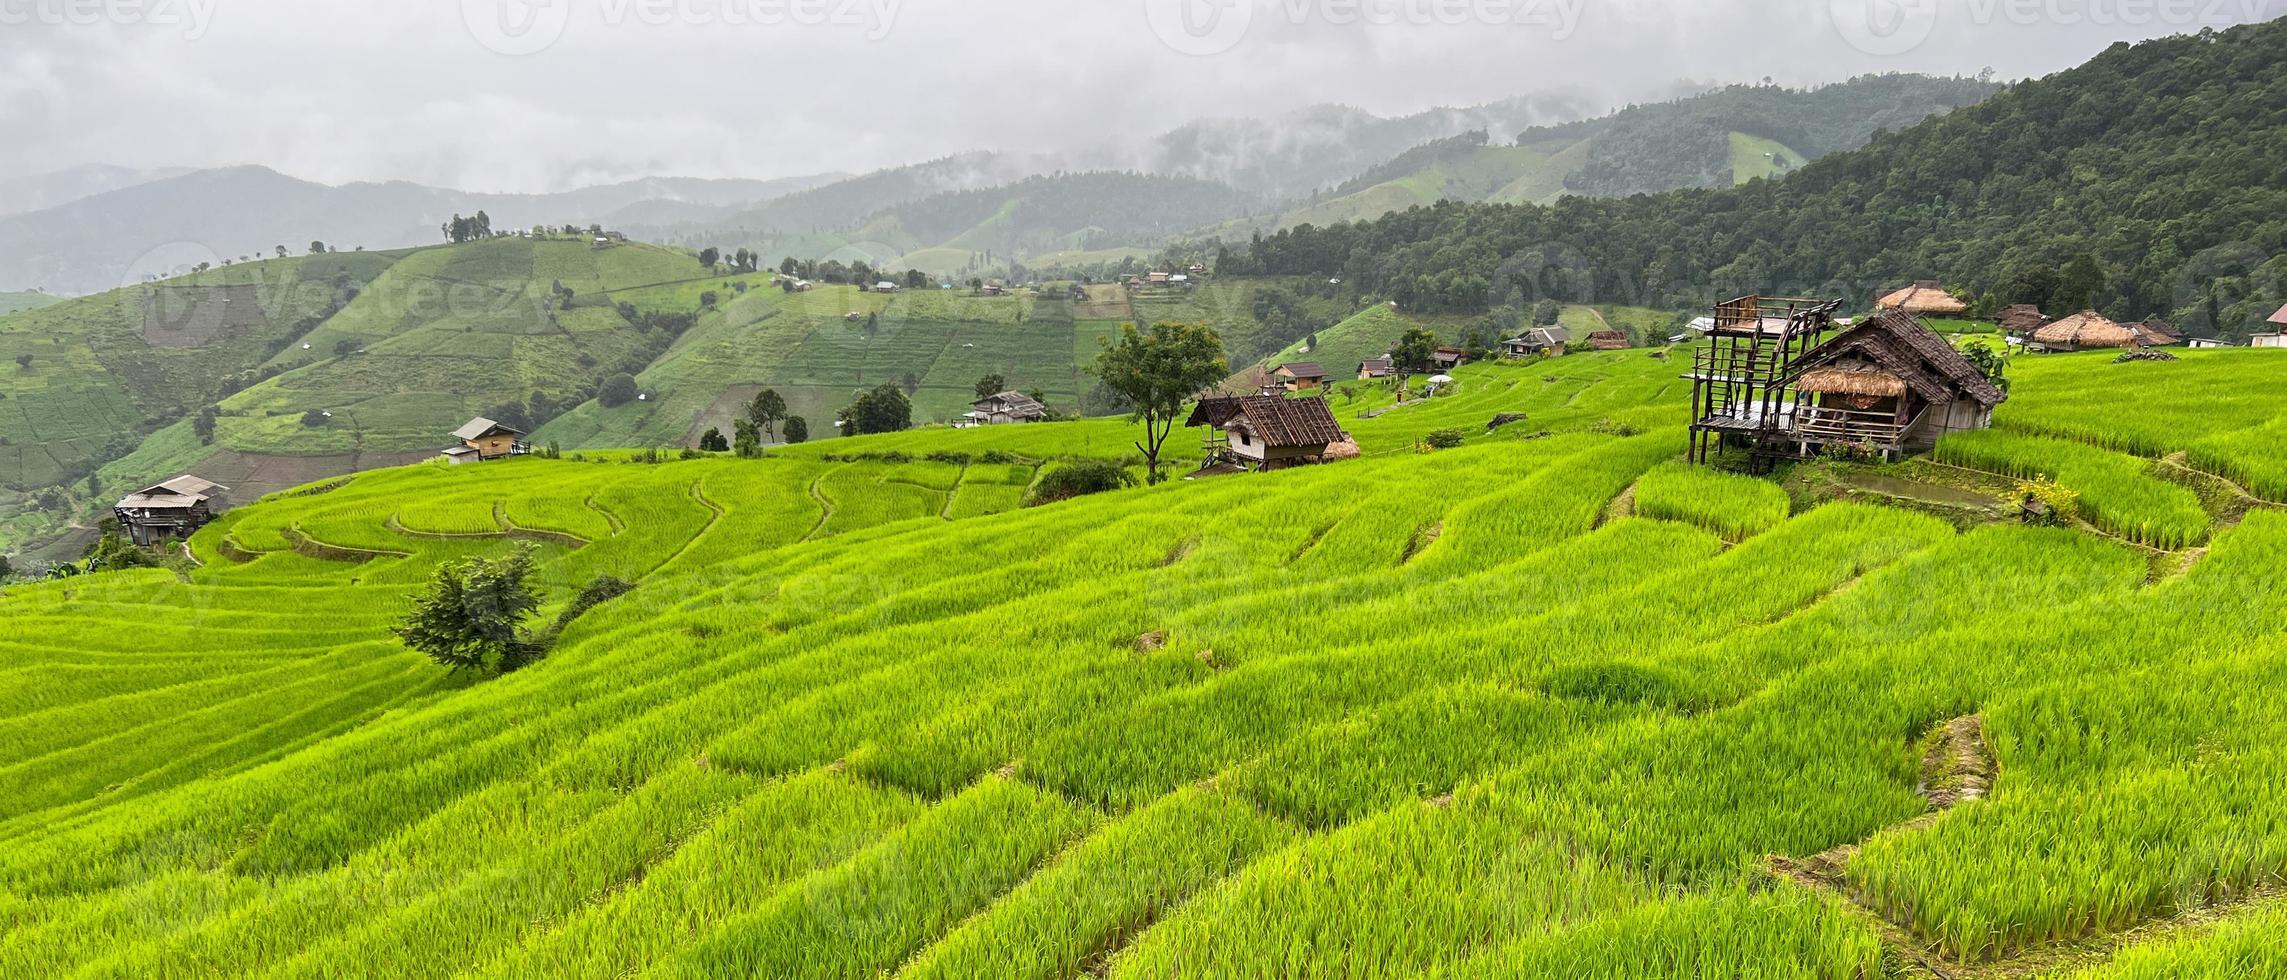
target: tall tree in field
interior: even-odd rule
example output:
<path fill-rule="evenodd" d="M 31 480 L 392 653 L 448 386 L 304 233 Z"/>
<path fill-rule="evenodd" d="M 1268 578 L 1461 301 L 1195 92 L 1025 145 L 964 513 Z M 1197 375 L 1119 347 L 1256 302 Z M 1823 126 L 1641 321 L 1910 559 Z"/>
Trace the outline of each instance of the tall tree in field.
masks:
<path fill-rule="evenodd" d="M 840 412 L 844 435 L 861 435 L 901 431 L 911 426 L 911 403 L 905 391 L 896 383 L 884 383 L 862 394 L 849 406 Z"/>
<path fill-rule="evenodd" d="M 1219 337 L 1208 325 L 1164 322 L 1154 325 L 1148 335 L 1131 323 L 1125 326 L 1119 342 L 1099 353 L 1095 372 L 1105 388 L 1131 407 L 1131 421 L 1144 423 L 1144 437 L 1134 444 L 1146 457 L 1149 482 L 1161 483 L 1160 452 L 1186 405 L 1196 395 L 1229 373 Z"/>
<path fill-rule="evenodd" d="M 536 567 L 533 547 L 527 545 L 504 558 L 472 558 L 438 566 L 428 589 L 418 597 L 406 620 L 391 630 L 413 649 L 454 670 L 470 669 L 498 675 L 519 668 L 537 657 L 541 646 L 521 630 L 522 622 L 538 609 L 542 596 L 529 584 Z"/>
<path fill-rule="evenodd" d="M 711 271 L 717 266 L 720 259 L 720 251 L 716 248 L 711 246 L 701 250 L 698 254 L 698 261 L 704 266 Z"/>
<path fill-rule="evenodd" d="M 788 406 L 782 396 L 772 388 L 765 388 L 758 393 L 748 406 L 747 418 L 760 431 L 773 440 L 777 438 L 776 424 L 787 416 Z"/>
<path fill-rule="evenodd" d="M 1390 352 L 1392 372 L 1397 376 L 1400 390 L 1403 391 L 1412 375 L 1430 370 L 1431 359 L 1437 348 L 1437 341 L 1434 335 L 1418 327 L 1407 330 Z"/>
<path fill-rule="evenodd" d="M 807 441 L 809 434 L 806 418 L 800 416 L 789 416 L 784 421 L 784 440 L 789 444 L 798 444 Z"/>
<path fill-rule="evenodd" d="M 974 389 L 976 397 L 980 400 L 990 397 L 1006 389 L 1005 378 L 998 373 L 983 375 L 976 383 Z"/>

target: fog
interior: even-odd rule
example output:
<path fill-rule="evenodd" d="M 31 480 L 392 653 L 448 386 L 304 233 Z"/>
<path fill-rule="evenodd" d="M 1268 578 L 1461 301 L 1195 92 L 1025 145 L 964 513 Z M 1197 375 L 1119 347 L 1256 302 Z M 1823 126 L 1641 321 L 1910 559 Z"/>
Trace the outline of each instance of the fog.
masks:
<path fill-rule="evenodd" d="M 1267 117 L 1333 102 L 1387 115 L 1566 91 L 1603 106 L 1665 97 L 1680 80 L 1807 85 L 1889 70 L 2028 78 L 2075 65 L 2112 43 L 2276 16 L 2287 0 L 1258 0 L 334 0 L 0 0 L 0 177 L 22 177 L 98 163 L 143 168 L 260 164 L 322 183 L 399 179 L 476 191 L 545 192 L 648 175 L 764 178 L 881 168 L 978 148 L 1052 154 L 1125 143 L 1202 118 Z"/>

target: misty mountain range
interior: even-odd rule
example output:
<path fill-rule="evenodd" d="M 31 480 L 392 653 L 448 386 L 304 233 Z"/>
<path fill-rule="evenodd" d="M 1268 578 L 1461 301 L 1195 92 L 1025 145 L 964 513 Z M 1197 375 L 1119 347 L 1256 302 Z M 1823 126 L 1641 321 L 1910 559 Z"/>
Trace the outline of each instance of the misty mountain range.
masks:
<path fill-rule="evenodd" d="M 255 165 L 182 172 L 93 167 L 0 183 L 0 291 L 38 288 L 65 295 L 99 291 L 208 263 L 305 250 L 315 241 L 337 250 L 390 249 L 434 242 L 451 216 L 486 211 L 495 229 L 598 224 L 643 240 L 688 246 L 751 247 L 766 255 L 843 256 L 943 273 L 1012 259 L 1141 250 L 1190 232 L 1240 233 L 1302 221 L 1351 220 L 1444 197 L 1472 200 L 1534 200 L 1560 193 L 1620 194 L 1719 183 L 1733 174 L 1723 146 L 1692 148 L 1693 160 L 1667 161 L 1657 142 L 1683 117 L 1719 144 L 1725 131 L 1766 128 L 1742 118 L 1737 87 L 1605 115 L 1585 96 L 1563 92 L 1386 118 L 1345 106 L 1318 106 L 1268 119 L 1205 119 L 1147 138 L 1102 140 L 1078 150 L 1057 153 L 977 151 L 861 175 L 821 174 L 767 180 L 648 178 L 551 194 L 480 194 L 399 182 L 323 185 Z M 1794 103 L 1846 99 L 1882 105 L 1869 119 L 1910 121 L 1983 98 L 1992 86 L 1918 76 L 1873 76 L 1809 91 L 1765 89 L 1757 98 L 1766 115 L 1786 116 Z M 1865 141 L 1871 124 L 1798 146 L 1804 160 Z M 1444 147 L 1485 136 L 1520 148 L 1458 162 Z M 1624 179 L 1580 184 L 1578 168 L 1624 156 Z M 1546 134 L 1570 132 L 1580 145 L 1572 153 L 1523 148 Z"/>

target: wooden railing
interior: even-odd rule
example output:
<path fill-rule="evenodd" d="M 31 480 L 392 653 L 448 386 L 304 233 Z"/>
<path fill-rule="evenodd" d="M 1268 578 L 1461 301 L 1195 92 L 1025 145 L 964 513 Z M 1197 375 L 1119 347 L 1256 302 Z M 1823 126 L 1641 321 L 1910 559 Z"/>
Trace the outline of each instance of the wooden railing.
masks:
<path fill-rule="evenodd" d="M 1920 414 L 1901 423 L 1893 413 L 1865 412 L 1805 405 L 1798 409 L 1794 419 L 1795 435 L 1831 441 L 1861 442 L 1894 448 L 1920 420 Z"/>

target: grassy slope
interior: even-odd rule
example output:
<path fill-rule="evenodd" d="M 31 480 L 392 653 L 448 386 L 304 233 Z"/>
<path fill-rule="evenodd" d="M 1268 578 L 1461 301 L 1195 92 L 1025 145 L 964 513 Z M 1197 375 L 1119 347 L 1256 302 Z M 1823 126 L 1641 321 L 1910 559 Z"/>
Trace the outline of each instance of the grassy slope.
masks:
<path fill-rule="evenodd" d="M 10 362 L 29 356 L 28 365 L 7 364 L 0 381 L 0 483 L 31 489 L 78 476 L 132 447 L 148 431 L 223 394 L 232 379 L 254 369 L 307 328 L 307 320 L 332 308 L 342 288 L 362 285 L 387 269 L 394 256 L 382 253 L 339 253 L 250 263 L 58 303 L 0 318 L 0 354 Z"/>
<path fill-rule="evenodd" d="M 1868 842 L 1844 869 L 1854 888 L 1925 941 L 1978 958 L 2140 923 L 2280 875 L 2287 815 L 2276 791 L 2287 602 L 2276 589 L 2287 521 L 2264 510 L 2221 532 L 2187 573 L 2151 584 L 2144 555 L 2092 535 L 2002 524 L 1964 532 L 1922 514 L 1848 502 L 1782 516 L 1767 483 L 1661 468 L 1682 445 L 1676 362 L 1632 352 L 1465 368 L 1457 394 L 1365 419 L 1366 401 L 1338 409 L 1369 449 L 1365 460 L 1265 476 L 1183 482 L 951 524 L 928 511 L 968 485 L 1011 486 L 1009 467 L 829 462 L 807 452 L 649 466 L 542 461 L 370 473 L 333 492 L 249 507 L 198 538 L 207 568 L 14 587 L 0 601 L 1 738 L 0 969 L 12 975 L 323 975 L 346 963 L 394 975 L 1066 976 L 1088 965 L 1110 977 L 1319 975 L 1876 976 L 1889 956 L 1868 918 L 1761 870 L 1766 857 Z M 506 542 L 402 535 L 498 531 L 496 516 L 592 542 L 542 550 L 550 607 L 598 571 L 637 579 L 636 592 L 588 614 L 538 667 L 483 685 L 447 679 L 390 643 L 383 629 L 431 561 Z M 2133 438 L 2142 449 L 2194 448 L 2287 418 L 2260 351 L 2161 364 L 2204 408 L 2124 433 L 2099 395 L 2141 382 L 2097 357 L 2024 363 L 2003 425 Z M 1920 733 L 1974 711 L 2003 758 L 1998 794 L 1915 826 Z M 2259 944 L 2228 909 L 2225 922 L 2122 957 L 2123 975 L 2245 977 Z M 1110 421 L 836 440 L 835 449 L 1023 448 L 1042 453 L 1119 441 L 1134 428 Z M 1500 412 L 1533 416 L 1457 450 L 1416 456 L 1409 433 Z M 295 536 L 414 557 L 353 566 L 283 553 Z M 1655 470 L 1651 519 L 1610 504 Z M 2235 441 L 2211 451 L 2244 464 L 2262 448 Z M 1707 582 L 1755 582 L 1708 603 Z"/>
<path fill-rule="evenodd" d="M 60 302 L 62 298 L 42 292 L 30 292 L 0 292 L 0 316 L 25 310 L 34 309 Z"/>
<path fill-rule="evenodd" d="M 1801 167 L 1809 161 L 1805 156 L 1777 141 L 1738 132 L 1729 133 L 1731 168 L 1736 183 L 1744 183 L 1753 179 L 1778 177 Z"/>

